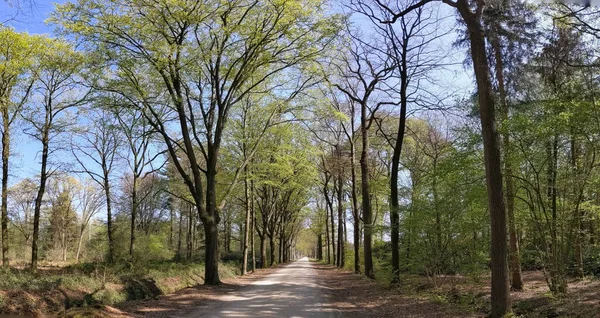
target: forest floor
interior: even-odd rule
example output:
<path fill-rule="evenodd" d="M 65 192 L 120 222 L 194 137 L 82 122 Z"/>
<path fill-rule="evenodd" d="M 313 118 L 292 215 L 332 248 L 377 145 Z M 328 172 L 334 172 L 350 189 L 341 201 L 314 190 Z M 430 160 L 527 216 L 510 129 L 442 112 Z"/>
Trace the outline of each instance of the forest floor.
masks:
<path fill-rule="evenodd" d="M 472 279 L 459 276 L 438 277 L 434 280 L 420 276 L 405 276 L 401 285 L 393 288 L 379 281 L 371 280 L 359 275 L 327 265 L 315 265 L 323 271 L 323 278 L 331 289 L 333 307 L 336 307 L 343 317 L 485 317 L 489 312 L 490 279 L 482 279 L 475 283 Z M 569 281 L 568 294 L 561 296 L 555 296 L 549 293 L 542 271 L 523 272 L 525 290 L 518 292 L 510 292 L 515 317 L 534 318 L 556 318 L 563 317 L 595 318 L 600 317 L 600 280 L 596 279 L 573 280 Z"/>

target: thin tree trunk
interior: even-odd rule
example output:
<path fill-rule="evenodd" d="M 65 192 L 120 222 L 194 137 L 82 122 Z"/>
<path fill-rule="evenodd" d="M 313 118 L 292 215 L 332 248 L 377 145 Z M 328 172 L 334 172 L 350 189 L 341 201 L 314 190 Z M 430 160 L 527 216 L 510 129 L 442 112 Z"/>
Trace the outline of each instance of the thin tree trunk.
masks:
<path fill-rule="evenodd" d="M 322 234 L 318 234 L 317 237 L 317 258 L 319 261 L 323 260 L 323 251 L 322 247 L 323 241 L 323 236 Z"/>
<path fill-rule="evenodd" d="M 181 210 L 180 209 L 179 216 L 178 234 L 177 251 L 177 258 L 180 259 L 182 258 L 181 252 L 183 235 L 183 214 Z"/>
<path fill-rule="evenodd" d="M 255 182 L 251 181 L 251 187 L 250 191 L 251 199 L 250 203 L 251 217 L 252 222 L 251 237 L 251 244 L 252 264 L 252 271 L 253 273 L 256 269 L 255 243 L 256 219 L 254 205 L 254 183 Z"/>
<path fill-rule="evenodd" d="M 575 249 L 575 276 L 579 278 L 584 278 L 583 251 L 582 245 L 583 241 L 583 234 L 582 223 L 583 215 L 580 206 L 583 196 L 583 186 L 574 186 L 578 184 L 580 173 L 579 175 L 578 157 L 579 153 L 577 143 L 574 136 L 571 137 L 571 166 L 573 173 L 573 179 L 575 180 L 573 188 L 577 189 L 574 196 L 576 201 L 574 212 L 576 218 Z"/>
<path fill-rule="evenodd" d="M 343 175 L 341 166 L 341 162 L 339 162 L 338 165 L 337 190 L 338 212 L 338 249 L 337 266 L 341 268 L 345 267 L 345 257 L 344 252 L 345 248 L 344 243 L 344 239 L 345 237 L 343 232 L 344 220 L 343 215 L 344 211 L 343 204 Z M 339 161 L 341 161 L 341 151 L 338 146 L 337 150 Z"/>
<path fill-rule="evenodd" d="M 242 272 L 242 276 L 247 274 L 248 248 L 249 232 L 251 219 L 250 202 L 249 204 L 250 197 L 249 193 L 248 172 L 247 165 L 244 169 L 245 176 L 244 180 L 245 192 L 244 191 L 245 197 L 245 205 L 244 203 L 245 211 L 245 218 L 243 242 L 242 246 L 243 248 Z"/>
<path fill-rule="evenodd" d="M 83 227 L 80 232 L 76 254 L 76 262 L 79 262 L 80 253 L 82 244 L 82 242 L 85 230 L 85 227 Z"/>
<path fill-rule="evenodd" d="M 107 225 L 108 247 L 108 255 L 107 259 L 109 264 L 112 264 L 114 261 L 114 248 L 113 233 L 112 216 L 111 187 L 110 189 L 109 177 L 106 169 L 103 168 L 104 172 L 103 179 L 104 177 L 104 189 L 106 198 L 107 220 Z M 103 160 L 103 166 L 106 165 Z"/>
<path fill-rule="evenodd" d="M 45 124 L 42 134 L 42 158 L 40 176 L 40 182 L 35 202 L 34 213 L 34 217 L 32 247 L 31 270 L 32 273 L 37 273 L 38 261 L 38 248 L 39 226 L 41 211 L 47 178 L 47 165 L 49 153 L 48 145 L 49 141 L 49 129 L 50 117 L 49 113 L 46 113 Z"/>
<path fill-rule="evenodd" d="M 138 205 L 137 200 L 138 200 L 137 195 L 137 185 L 138 181 L 137 172 L 134 172 L 131 196 L 132 202 L 131 213 L 130 236 L 129 257 L 131 262 L 134 263 L 134 256 L 135 242 L 136 238 L 135 231 L 137 212 Z M 137 171 L 137 168 L 133 170 Z"/>
<path fill-rule="evenodd" d="M 2 249 L 2 264 L 5 269 L 9 267 L 9 259 L 8 255 L 9 251 L 8 224 L 9 220 L 8 219 L 7 200 L 8 190 L 9 165 L 10 149 L 10 124 L 8 110 L 8 105 L 3 105 L 2 108 L 3 125 L 2 138 L 2 200 L 1 205 Z"/>
<path fill-rule="evenodd" d="M 186 259 L 190 260 L 192 257 L 193 243 L 193 239 L 192 234 L 193 236 L 193 218 L 194 218 L 192 205 L 189 205 L 188 220 L 187 238 L 186 243 Z"/>
<path fill-rule="evenodd" d="M 328 218 L 329 220 L 328 212 L 328 208 L 326 204 L 325 211 L 325 219 L 326 233 L 327 253 L 327 263 L 331 265 L 331 261 L 330 242 L 329 223 Z"/>
<path fill-rule="evenodd" d="M 169 220 L 170 224 L 169 235 L 169 246 L 172 251 L 173 248 L 173 242 L 174 226 L 174 222 L 173 218 L 174 216 L 174 212 L 172 206 L 170 206 L 169 211 Z"/>
<path fill-rule="evenodd" d="M 354 272 L 358 274 L 360 271 L 360 218 L 358 207 L 357 193 L 356 186 L 356 168 L 355 164 L 356 160 L 355 149 L 355 144 L 353 139 L 350 144 L 351 168 L 352 199 L 353 219 L 353 233 L 354 255 Z M 354 125 L 352 120 L 351 128 L 354 133 Z M 352 115 L 355 113 L 352 111 Z"/>
<path fill-rule="evenodd" d="M 400 160 L 406 127 L 407 99 L 408 75 L 407 55 L 408 47 L 408 40 L 406 39 L 401 43 L 402 55 L 400 70 L 400 115 L 395 144 L 392 157 L 390 182 L 391 204 L 390 212 L 391 232 L 392 264 L 392 284 L 398 284 L 400 280 L 400 256 L 399 243 L 400 209 L 398 189 L 398 179 Z"/>

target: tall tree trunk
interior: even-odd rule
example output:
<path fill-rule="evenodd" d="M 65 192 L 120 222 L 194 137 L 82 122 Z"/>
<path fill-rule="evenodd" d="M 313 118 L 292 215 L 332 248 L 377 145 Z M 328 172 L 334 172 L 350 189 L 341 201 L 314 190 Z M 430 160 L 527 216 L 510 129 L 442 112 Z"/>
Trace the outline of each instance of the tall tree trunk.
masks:
<path fill-rule="evenodd" d="M 345 267 L 345 260 L 344 249 L 345 251 L 344 241 L 345 237 L 343 231 L 344 221 L 343 212 L 344 214 L 343 199 L 343 175 L 341 166 L 341 162 L 338 165 L 337 188 L 338 217 L 338 249 L 337 266 L 341 268 Z M 341 151 L 338 146 L 337 151 L 339 160 L 341 161 Z"/>
<path fill-rule="evenodd" d="M 34 215 L 32 246 L 31 271 L 33 274 L 37 273 L 38 261 L 38 248 L 39 226 L 41 211 L 47 178 L 47 165 L 49 153 L 48 145 L 49 141 L 49 129 L 50 117 L 48 113 L 46 113 L 45 124 L 42 134 L 42 158 L 40 176 L 40 182 L 37 195 L 35 200 Z"/>
<path fill-rule="evenodd" d="M 114 261 L 114 244 L 113 235 L 112 212 L 112 208 L 111 191 L 109 177 L 108 173 L 106 168 L 103 168 L 104 172 L 103 178 L 104 186 L 104 190 L 106 198 L 107 222 L 108 251 L 108 255 L 107 259 L 109 264 L 112 264 Z M 103 167 L 105 164 L 103 160 Z"/>
<path fill-rule="evenodd" d="M 193 209 L 192 205 L 189 205 L 188 219 L 188 223 L 186 246 L 186 259 L 191 260 L 192 256 L 193 246 L 193 228 L 194 220 Z"/>
<path fill-rule="evenodd" d="M 358 203 L 356 185 L 356 170 L 355 163 L 356 159 L 355 150 L 355 144 L 353 139 L 350 143 L 351 169 L 352 198 L 353 220 L 353 233 L 354 255 L 354 272 L 358 274 L 360 271 L 360 218 L 358 207 Z M 351 124 L 352 130 L 354 133 L 354 124 Z"/>
<path fill-rule="evenodd" d="M 244 179 L 245 193 L 244 191 L 245 201 L 244 205 L 245 209 L 245 220 L 244 227 L 243 242 L 242 246 L 243 248 L 242 271 L 242 275 L 247 275 L 248 252 L 248 248 L 249 232 L 251 219 L 250 202 L 249 204 L 250 197 L 249 192 L 248 171 L 247 166 L 244 169 L 245 178 Z"/>
<path fill-rule="evenodd" d="M 322 234 L 318 234 L 317 237 L 317 258 L 319 261 L 323 260 L 323 250 L 322 246 L 323 242 L 323 236 Z"/>
<path fill-rule="evenodd" d="M 135 233 L 136 221 L 138 204 L 137 200 L 138 200 L 137 194 L 138 194 L 137 187 L 138 181 L 137 170 L 137 166 L 133 176 L 133 180 L 131 196 L 132 202 L 131 213 L 130 236 L 129 257 L 131 262 L 134 263 L 134 253 L 136 236 Z"/>
<path fill-rule="evenodd" d="M 279 237 L 278 256 L 278 263 L 280 264 L 284 262 L 283 255 L 284 257 L 284 236 L 283 231 L 284 230 L 280 229 L 281 233 Z"/>
<path fill-rule="evenodd" d="M 183 233 L 183 210 L 182 212 L 180 208 L 179 216 L 178 233 L 177 252 L 176 251 L 177 258 L 179 261 L 182 257 L 181 252 L 182 247 Z"/>
<path fill-rule="evenodd" d="M 2 136 L 2 193 L 1 212 L 2 244 L 2 264 L 5 269 L 9 267 L 9 255 L 8 222 L 7 200 L 8 190 L 9 165 L 10 149 L 10 125 L 8 109 L 8 104 L 2 106 L 3 127 Z"/>
<path fill-rule="evenodd" d="M 203 221 L 205 232 L 205 285 L 220 285 L 220 281 L 218 269 L 219 259 L 218 226 L 220 221 L 219 212 L 221 212 L 217 210 L 216 189 L 217 184 L 216 179 L 217 168 L 218 146 L 213 145 L 208 157 L 206 171 L 206 207 L 203 207 L 197 199 L 197 208 L 201 217 L 204 215 Z"/>
<path fill-rule="evenodd" d="M 263 229 L 263 233 L 260 237 L 260 262 L 261 268 L 265 268 L 267 265 L 267 261 L 266 242 L 267 238 L 264 230 Z"/>
<path fill-rule="evenodd" d="M 554 293 L 566 293 L 567 285 L 564 273 L 562 258 L 561 247 L 559 246 L 558 233 L 559 227 L 558 223 L 557 190 L 556 186 L 558 163 L 558 136 L 554 134 L 552 142 L 549 143 L 548 153 L 549 157 L 548 172 L 548 195 L 552 215 L 551 218 L 551 256 L 552 260 L 551 269 L 551 291 Z"/>
<path fill-rule="evenodd" d="M 331 249 L 330 242 L 329 222 L 328 220 L 329 219 L 328 212 L 328 207 L 326 204 L 325 211 L 325 220 L 326 234 L 327 254 L 327 263 L 330 264 L 331 264 L 331 256 L 330 247 Z"/>
<path fill-rule="evenodd" d="M 367 123 L 367 107 L 366 103 L 361 103 L 361 125 L 362 147 L 360 163 L 361 167 L 361 182 L 362 204 L 364 227 L 364 256 L 365 276 L 374 279 L 375 277 L 372 256 L 372 240 L 373 230 L 372 211 L 370 193 L 369 160 L 368 155 L 369 143 L 369 139 Z"/>
<path fill-rule="evenodd" d="M 173 218 L 174 216 L 174 212 L 172 206 L 170 206 L 169 209 L 169 220 L 170 224 L 169 233 L 169 247 L 172 251 L 173 247 L 173 242 L 174 226 L 174 222 Z"/>
<path fill-rule="evenodd" d="M 504 166 L 506 199 L 506 205 L 509 229 L 509 246 L 511 278 L 511 288 L 519 291 L 523 289 L 523 282 L 521 270 L 519 243 L 517 233 L 514 210 L 514 203 L 515 197 L 512 174 L 512 164 L 510 160 L 510 136 L 508 130 L 504 128 L 502 136 L 502 145 L 504 152 Z M 509 118 L 509 107 L 506 93 L 504 77 L 504 63 L 502 55 L 501 47 L 498 35 L 494 34 L 491 38 L 491 42 L 494 53 L 496 78 L 498 83 L 498 89 L 501 106 L 501 119 L 506 122 Z M 496 31 L 499 28 L 494 21 L 493 27 Z"/>
<path fill-rule="evenodd" d="M 478 98 L 483 141 L 486 179 L 491 226 L 491 269 L 492 273 L 491 294 L 491 318 L 497 318 L 502 317 L 510 311 L 509 281 L 507 255 L 506 211 L 504 202 L 502 172 L 498 135 L 496 128 L 495 107 L 488 62 L 486 53 L 485 36 L 481 22 L 481 13 L 484 7 L 479 7 L 475 14 L 471 9 L 467 0 L 457 0 L 456 5 L 459 12 L 466 24 L 468 31 L 470 43 L 470 49 L 478 91 Z M 478 3 L 478 6 L 483 6 L 483 3 Z"/>
<path fill-rule="evenodd" d="M 78 240 L 78 242 L 76 254 L 76 262 L 79 262 L 80 253 L 82 244 L 82 242 L 85 230 L 85 227 L 81 226 L 83 227 L 81 228 Z"/>
<path fill-rule="evenodd" d="M 270 261 L 269 266 L 273 266 L 275 263 L 275 243 L 273 235 L 269 235 L 270 256 Z"/>
<path fill-rule="evenodd" d="M 329 191 L 328 184 L 331 176 L 326 175 L 326 181 L 323 188 L 323 192 L 326 202 L 326 213 L 329 213 L 329 217 L 331 233 L 331 238 L 330 242 L 331 246 L 332 264 L 337 264 L 336 245 L 337 243 L 335 239 L 335 232 L 336 230 L 334 222 L 333 198 L 329 196 Z"/>
<path fill-rule="evenodd" d="M 576 201 L 574 212 L 576 219 L 575 230 L 576 228 L 575 239 L 575 276 L 579 278 L 584 278 L 583 257 L 583 251 L 582 247 L 583 237 L 582 221 L 583 217 L 580 205 L 583 195 L 583 186 L 574 186 L 572 188 L 577 189 L 574 196 Z M 577 143 L 574 136 L 571 137 L 571 167 L 573 171 L 573 175 L 574 183 L 577 184 L 579 176 L 578 157 L 578 150 Z"/>
<path fill-rule="evenodd" d="M 400 259 L 399 238 L 400 216 L 400 209 L 398 189 L 398 179 L 400 160 L 406 127 L 407 101 L 408 73 L 407 57 L 408 45 L 408 40 L 406 39 L 401 43 L 402 55 L 400 69 L 400 114 L 398 127 L 396 135 L 396 140 L 393 151 L 391 167 L 390 185 L 391 201 L 390 215 L 391 229 L 392 266 L 392 284 L 398 284 L 400 280 Z"/>
<path fill-rule="evenodd" d="M 218 226 L 217 222 L 211 221 L 207 222 L 204 222 L 205 238 L 205 265 L 208 269 L 205 269 L 205 275 L 210 275 L 205 277 L 205 284 L 210 285 L 215 285 L 220 284 L 220 281 L 218 271 Z"/>
<path fill-rule="evenodd" d="M 251 181 L 251 189 L 250 196 L 251 194 L 250 208 L 251 212 L 252 228 L 250 234 L 251 232 L 251 244 L 252 264 L 252 272 L 254 272 L 256 268 L 255 242 L 256 220 L 254 205 L 254 183 L 255 182 Z"/>

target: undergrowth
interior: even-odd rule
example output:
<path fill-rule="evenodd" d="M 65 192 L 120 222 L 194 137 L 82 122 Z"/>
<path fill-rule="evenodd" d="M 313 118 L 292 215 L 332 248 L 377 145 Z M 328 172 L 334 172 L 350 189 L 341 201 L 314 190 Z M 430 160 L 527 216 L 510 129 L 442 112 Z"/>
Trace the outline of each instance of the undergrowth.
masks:
<path fill-rule="evenodd" d="M 200 263 L 178 263 L 166 261 L 158 261 L 133 266 L 126 264 L 108 266 L 102 263 L 82 263 L 60 268 L 56 267 L 41 268 L 38 274 L 32 274 L 26 269 L 0 270 L 0 313 L 59 314 L 72 307 L 83 307 L 91 305 L 114 305 L 129 300 L 150 299 L 163 294 L 169 294 L 185 288 L 203 284 L 204 280 L 204 265 Z M 220 278 L 224 279 L 232 277 L 239 273 L 239 265 L 234 262 L 226 262 L 219 265 Z"/>

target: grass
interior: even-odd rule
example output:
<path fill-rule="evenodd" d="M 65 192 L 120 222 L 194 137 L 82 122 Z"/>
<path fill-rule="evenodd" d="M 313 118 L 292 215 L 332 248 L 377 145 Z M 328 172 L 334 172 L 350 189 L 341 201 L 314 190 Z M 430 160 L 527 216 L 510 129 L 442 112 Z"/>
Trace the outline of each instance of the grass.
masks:
<path fill-rule="evenodd" d="M 114 305 L 128 300 L 145 299 L 150 299 L 163 294 L 169 294 L 185 288 L 204 283 L 204 265 L 199 263 L 178 263 L 167 261 L 155 261 L 135 266 L 125 265 L 116 265 L 110 266 L 100 263 L 81 263 L 63 267 L 49 266 L 40 268 L 38 274 L 32 274 L 26 269 L 20 269 L 16 268 L 0 271 L 0 312 L 5 313 L 42 315 L 47 314 L 60 314 L 72 307 L 83 307 L 91 305 Z M 233 262 L 220 264 L 220 277 L 224 279 L 232 277 L 239 273 L 239 265 Z"/>

